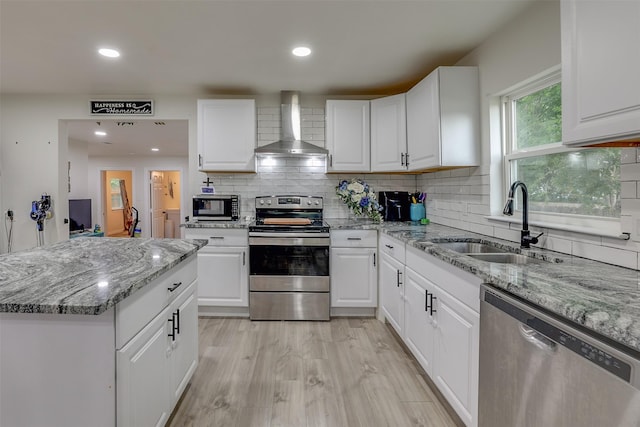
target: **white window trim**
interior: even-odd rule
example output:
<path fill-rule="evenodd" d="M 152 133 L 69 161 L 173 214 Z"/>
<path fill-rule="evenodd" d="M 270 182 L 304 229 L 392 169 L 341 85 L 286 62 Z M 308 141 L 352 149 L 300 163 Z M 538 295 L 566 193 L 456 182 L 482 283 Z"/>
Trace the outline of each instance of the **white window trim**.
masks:
<path fill-rule="evenodd" d="M 503 170 L 503 178 L 505 193 L 513 181 L 511 177 L 511 161 L 537 156 L 581 151 L 586 148 L 570 148 L 563 145 L 561 141 L 539 147 L 530 147 L 525 149 L 513 150 L 514 130 L 512 125 L 514 121 L 506 116 L 516 114 L 510 104 L 515 100 L 557 83 L 561 83 L 561 67 L 554 67 L 546 72 L 522 83 L 519 87 L 515 87 L 506 92 L 500 97 L 502 126 Z M 621 233 L 621 219 L 580 215 L 549 213 L 529 211 L 529 224 L 545 228 L 556 229 L 610 237 L 628 238 L 628 234 Z M 516 209 L 515 216 L 494 215 L 487 218 L 491 220 L 513 223 L 522 223 L 522 211 Z"/>

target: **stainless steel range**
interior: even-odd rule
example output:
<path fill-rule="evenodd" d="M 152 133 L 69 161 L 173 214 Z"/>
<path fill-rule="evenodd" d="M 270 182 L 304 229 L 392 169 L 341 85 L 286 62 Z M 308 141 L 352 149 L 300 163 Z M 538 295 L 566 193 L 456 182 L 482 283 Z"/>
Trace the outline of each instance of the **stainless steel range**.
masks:
<path fill-rule="evenodd" d="M 316 196 L 295 196 L 294 195 L 257 197 L 255 201 L 256 211 L 256 222 L 249 226 L 250 274 L 250 319 L 255 320 L 329 320 L 330 308 L 329 249 L 330 244 L 329 227 L 323 220 L 323 198 Z"/>

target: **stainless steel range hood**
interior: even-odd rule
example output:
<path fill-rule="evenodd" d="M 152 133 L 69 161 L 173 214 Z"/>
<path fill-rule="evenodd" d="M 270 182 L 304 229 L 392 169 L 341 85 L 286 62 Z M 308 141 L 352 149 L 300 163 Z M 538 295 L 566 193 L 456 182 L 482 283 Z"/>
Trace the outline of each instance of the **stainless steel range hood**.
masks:
<path fill-rule="evenodd" d="M 257 157 L 326 157 L 328 153 L 326 149 L 301 140 L 301 125 L 300 102 L 299 92 L 295 91 L 281 91 L 281 125 L 280 140 L 273 142 L 261 147 L 256 148 L 255 153 Z"/>

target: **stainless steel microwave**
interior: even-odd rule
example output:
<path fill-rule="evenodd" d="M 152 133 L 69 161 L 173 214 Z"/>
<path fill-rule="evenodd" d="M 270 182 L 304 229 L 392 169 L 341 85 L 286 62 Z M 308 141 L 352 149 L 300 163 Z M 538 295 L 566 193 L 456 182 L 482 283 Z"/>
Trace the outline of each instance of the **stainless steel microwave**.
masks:
<path fill-rule="evenodd" d="M 192 209 L 192 219 L 199 221 L 234 221 L 239 219 L 239 195 L 200 194 L 193 196 Z"/>

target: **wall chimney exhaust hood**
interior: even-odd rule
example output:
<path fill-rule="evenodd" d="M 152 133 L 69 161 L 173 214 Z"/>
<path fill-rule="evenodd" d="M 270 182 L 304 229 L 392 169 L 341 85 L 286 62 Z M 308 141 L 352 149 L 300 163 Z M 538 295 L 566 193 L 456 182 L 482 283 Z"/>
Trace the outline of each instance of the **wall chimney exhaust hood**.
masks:
<path fill-rule="evenodd" d="M 299 92 L 295 91 L 281 91 L 281 125 L 280 140 L 255 149 L 255 153 L 258 158 L 271 157 L 303 157 L 305 158 L 318 157 L 326 158 L 329 150 L 301 140 L 301 125 L 300 102 Z"/>

